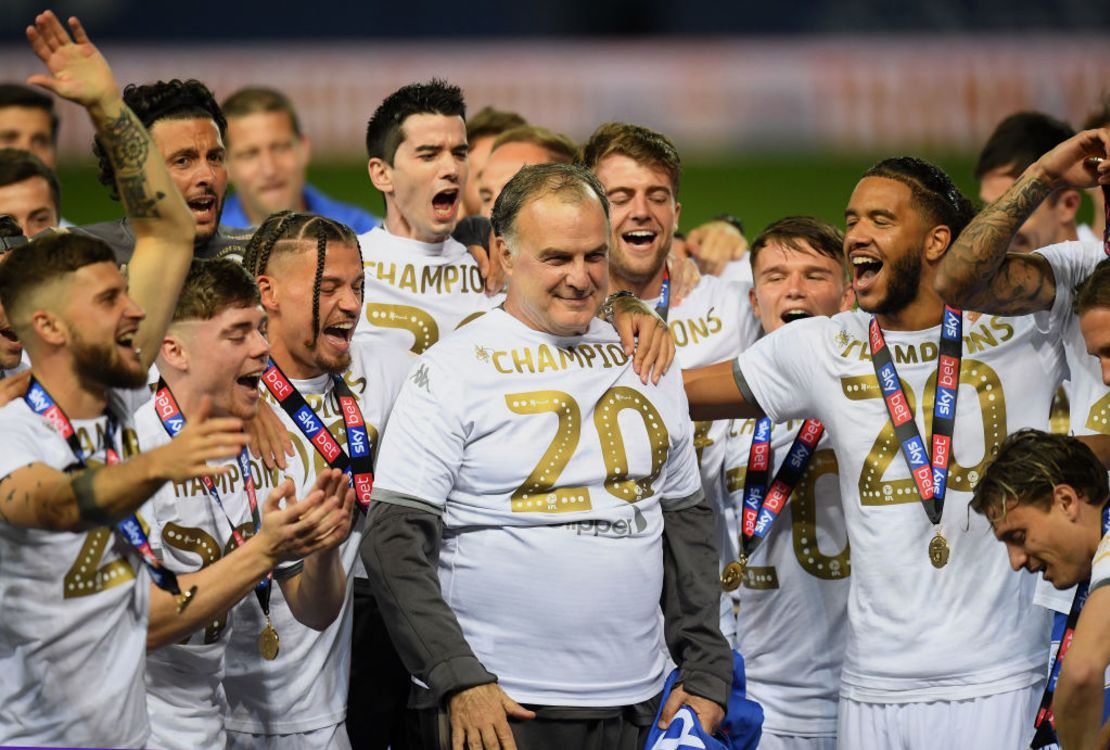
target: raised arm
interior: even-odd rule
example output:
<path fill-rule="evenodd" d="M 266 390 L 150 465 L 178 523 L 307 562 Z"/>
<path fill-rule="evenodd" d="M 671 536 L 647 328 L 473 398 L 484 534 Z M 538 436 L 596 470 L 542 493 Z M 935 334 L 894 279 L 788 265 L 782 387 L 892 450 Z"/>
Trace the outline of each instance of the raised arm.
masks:
<path fill-rule="evenodd" d="M 33 50 L 46 66 L 50 75 L 33 75 L 27 80 L 86 108 L 98 137 L 114 167 L 120 198 L 137 240 L 128 272 L 130 295 L 147 313 L 135 339 L 146 368 L 153 363 L 193 255 L 194 221 L 149 134 L 124 102 L 109 65 L 90 40 L 77 18 L 68 21 L 73 37 L 50 10 L 43 12 L 26 31 Z"/>
<path fill-rule="evenodd" d="M 110 466 L 90 467 L 69 475 L 41 463 L 34 463 L 14 471 L 0 481 L 0 516 L 12 526 L 50 530 L 77 530 L 112 524 L 133 513 L 166 481 L 182 481 L 223 473 L 226 469 L 210 466 L 206 462 L 235 457 L 246 440 L 240 420 L 232 418 L 193 421 L 168 444 L 128 461 Z"/>
<path fill-rule="evenodd" d="M 935 289 L 947 303 L 966 309 L 1001 315 L 1019 315 L 1050 309 L 1055 298 L 1055 280 L 1048 262 L 1038 254 L 1023 254 L 1007 252 L 1011 239 L 1024 222 L 1048 195 L 1062 187 L 1086 188 L 1099 184 L 1110 184 L 1110 162 L 1104 159 L 1110 151 L 1110 129 L 1084 131 L 1058 145 L 1031 165 L 999 200 L 983 209 L 963 231 L 948 250 L 939 267 L 935 280 Z"/>

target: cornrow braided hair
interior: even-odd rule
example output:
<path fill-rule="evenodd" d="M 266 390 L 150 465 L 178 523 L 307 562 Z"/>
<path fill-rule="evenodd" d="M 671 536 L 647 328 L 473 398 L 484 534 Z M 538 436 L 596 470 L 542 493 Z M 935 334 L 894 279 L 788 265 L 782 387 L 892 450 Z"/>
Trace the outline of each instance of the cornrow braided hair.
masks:
<path fill-rule="evenodd" d="M 308 346 L 313 346 L 318 336 L 320 322 L 319 301 L 328 241 L 352 244 L 358 250 L 360 267 L 362 263 L 361 249 L 354 232 L 344 224 L 322 216 L 286 210 L 272 214 L 264 221 L 253 235 L 244 252 L 243 266 L 256 277 L 264 275 L 274 252 L 294 252 L 306 249 L 307 242 L 315 240 L 317 259 L 313 285 L 313 334 Z"/>

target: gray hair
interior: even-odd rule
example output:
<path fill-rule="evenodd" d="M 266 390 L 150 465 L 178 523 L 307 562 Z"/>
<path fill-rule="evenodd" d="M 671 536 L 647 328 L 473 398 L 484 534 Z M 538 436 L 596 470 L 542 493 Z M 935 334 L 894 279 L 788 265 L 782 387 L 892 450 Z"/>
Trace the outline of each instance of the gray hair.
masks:
<path fill-rule="evenodd" d="M 515 236 L 517 216 L 528 202 L 550 195 L 556 195 L 566 202 L 576 204 L 595 196 L 600 203 L 608 224 L 609 214 L 609 203 L 604 188 L 594 173 L 581 166 L 572 164 L 549 163 L 524 166 L 504 187 L 495 202 L 491 217 L 491 222 L 494 234 L 505 239 L 512 251 L 512 241 Z"/>

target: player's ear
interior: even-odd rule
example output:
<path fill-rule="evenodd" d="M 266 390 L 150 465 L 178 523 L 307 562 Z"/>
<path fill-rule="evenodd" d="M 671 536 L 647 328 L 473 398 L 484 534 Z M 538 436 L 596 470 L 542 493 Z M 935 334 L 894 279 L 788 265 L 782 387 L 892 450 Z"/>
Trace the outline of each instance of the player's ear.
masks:
<path fill-rule="evenodd" d="M 926 258 L 929 262 L 938 262 L 943 258 L 951 243 L 952 239 L 952 234 L 950 228 L 945 225 L 938 225 L 930 229 L 926 236 L 924 250 Z"/>
<path fill-rule="evenodd" d="M 167 333 L 162 340 L 158 355 L 159 364 L 164 364 L 173 369 L 184 372 L 188 370 L 188 357 L 183 342 L 180 337 L 173 333 Z"/>
<path fill-rule="evenodd" d="M 505 272 L 506 276 L 511 277 L 515 267 L 515 258 L 503 236 L 494 236 L 494 252 L 498 253 L 501 264 Z"/>
<path fill-rule="evenodd" d="M 58 316 L 48 310 L 40 309 L 31 313 L 30 320 L 30 326 L 40 339 L 49 344 L 57 346 L 64 345 L 70 336 L 67 324 Z"/>
<path fill-rule="evenodd" d="M 375 157 L 368 160 L 368 173 L 371 181 L 375 188 L 384 194 L 391 194 L 393 191 L 392 174 L 392 167 L 386 163 L 383 159 Z"/>
<path fill-rule="evenodd" d="M 269 312 L 278 308 L 278 291 L 274 279 L 268 276 L 264 275 L 257 278 L 257 284 L 259 289 L 262 308 Z"/>
<path fill-rule="evenodd" d="M 756 319 L 761 320 L 761 316 L 755 291 L 754 284 L 748 291 L 748 300 L 753 314 Z"/>

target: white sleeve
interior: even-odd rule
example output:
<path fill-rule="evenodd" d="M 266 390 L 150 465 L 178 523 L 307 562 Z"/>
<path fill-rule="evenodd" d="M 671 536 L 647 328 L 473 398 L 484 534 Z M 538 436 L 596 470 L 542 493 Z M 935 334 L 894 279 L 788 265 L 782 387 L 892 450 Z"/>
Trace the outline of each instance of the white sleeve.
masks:
<path fill-rule="evenodd" d="M 1102 538 L 1097 550 L 1093 562 L 1089 590 L 1093 591 L 1104 586 L 1110 585 L 1110 532 Z"/>
<path fill-rule="evenodd" d="M 441 513 L 463 462 L 466 438 L 464 422 L 455 410 L 465 408 L 464 399 L 455 386 L 459 374 L 449 372 L 432 358 L 424 356 L 418 360 L 401 389 L 384 434 L 378 460 L 373 499 L 405 505 L 416 501 L 419 508 Z"/>
<path fill-rule="evenodd" d="M 805 418 L 817 413 L 814 401 L 818 358 L 814 355 L 824 346 L 823 335 L 827 328 L 836 324 L 828 318 L 814 318 L 790 323 L 763 337 L 738 357 L 733 371 L 748 390 L 758 406 L 776 423 Z"/>
<path fill-rule="evenodd" d="M 47 463 L 43 449 L 50 438 L 50 427 L 20 402 L 12 402 L 0 414 L 0 479 L 5 478 L 15 471 L 35 463 Z"/>
<path fill-rule="evenodd" d="M 1039 330 L 1050 336 L 1060 336 L 1069 320 L 1074 313 L 1073 306 L 1077 287 L 1093 272 L 1096 265 L 1107 257 L 1101 243 L 1069 241 L 1048 246 L 1035 251 L 1047 260 L 1053 272 L 1056 291 L 1052 307 L 1048 310 L 1035 313 L 1035 319 Z"/>

